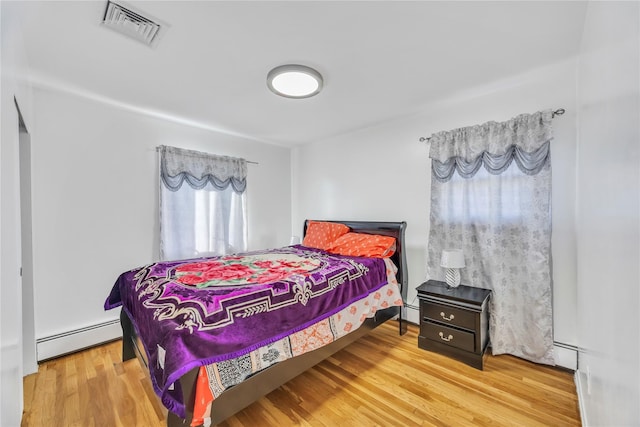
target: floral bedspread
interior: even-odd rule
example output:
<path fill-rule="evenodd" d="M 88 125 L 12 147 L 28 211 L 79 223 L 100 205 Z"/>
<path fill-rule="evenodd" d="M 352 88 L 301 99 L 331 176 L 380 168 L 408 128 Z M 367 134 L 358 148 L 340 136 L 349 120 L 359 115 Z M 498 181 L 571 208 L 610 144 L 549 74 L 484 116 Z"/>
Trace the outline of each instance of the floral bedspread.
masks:
<path fill-rule="evenodd" d="M 194 368 L 239 357 L 308 327 L 334 314 L 382 287 L 387 283 L 386 267 L 383 259 L 338 256 L 300 245 L 252 252 L 239 255 L 155 263 L 123 273 L 115 283 L 105 303 L 105 309 L 112 309 L 121 305 L 132 321 L 145 347 L 153 386 L 167 408 L 183 418 L 185 410 L 177 380 L 184 374 Z"/>

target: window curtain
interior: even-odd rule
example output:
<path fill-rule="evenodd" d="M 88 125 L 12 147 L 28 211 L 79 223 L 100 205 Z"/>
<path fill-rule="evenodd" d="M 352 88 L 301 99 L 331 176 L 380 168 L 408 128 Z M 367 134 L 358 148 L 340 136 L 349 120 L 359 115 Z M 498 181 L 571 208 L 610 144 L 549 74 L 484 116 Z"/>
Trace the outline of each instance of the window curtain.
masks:
<path fill-rule="evenodd" d="M 247 167 L 244 159 L 221 156 L 162 145 L 159 149 L 160 157 L 160 255 L 162 260 L 180 259 L 218 255 L 247 251 L 246 200 L 246 185 Z"/>
<path fill-rule="evenodd" d="M 445 272 L 440 266 L 441 250 L 446 249 L 463 249 L 466 265 L 460 272 L 462 284 L 493 290 L 490 306 L 490 338 L 493 354 L 510 354 L 539 363 L 554 365 L 552 301 L 551 248 L 551 176 L 550 151 L 552 110 L 531 114 L 523 114 L 503 123 L 490 122 L 480 125 L 434 134 L 430 139 L 430 156 L 432 164 L 430 230 L 428 249 L 427 273 L 430 278 L 443 280 Z"/>

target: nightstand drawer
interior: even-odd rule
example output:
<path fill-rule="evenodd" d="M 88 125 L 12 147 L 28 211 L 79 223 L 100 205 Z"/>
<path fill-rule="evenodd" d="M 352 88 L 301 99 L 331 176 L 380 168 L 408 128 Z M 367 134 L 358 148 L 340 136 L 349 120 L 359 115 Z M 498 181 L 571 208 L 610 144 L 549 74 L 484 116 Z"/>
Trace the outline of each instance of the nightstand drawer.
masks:
<path fill-rule="evenodd" d="M 425 317 L 431 320 L 441 323 L 448 324 L 474 331 L 476 328 L 476 314 L 471 311 L 456 308 L 429 302 L 422 302 L 422 306 L 423 310 L 421 314 L 423 321 Z"/>
<path fill-rule="evenodd" d="M 420 335 L 431 340 L 467 351 L 471 352 L 475 352 L 475 334 L 470 332 L 463 331 L 430 322 L 425 322 L 423 321 L 421 325 Z"/>

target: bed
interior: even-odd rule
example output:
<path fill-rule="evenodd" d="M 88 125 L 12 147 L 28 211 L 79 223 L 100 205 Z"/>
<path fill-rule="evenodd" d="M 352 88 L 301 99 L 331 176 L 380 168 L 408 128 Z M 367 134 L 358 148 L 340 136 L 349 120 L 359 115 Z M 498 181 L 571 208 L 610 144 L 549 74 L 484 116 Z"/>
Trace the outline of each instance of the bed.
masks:
<path fill-rule="evenodd" d="M 402 311 L 408 284 L 404 240 L 405 222 L 321 221 L 326 225 L 347 228 L 348 235 L 378 237 L 394 240 L 393 254 L 385 259 L 343 255 L 304 245 L 297 245 L 229 256 L 155 263 L 125 272 L 118 278 L 105 304 L 105 310 L 122 306 L 120 318 L 123 332 L 123 362 L 137 357 L 148 370 L 155 390 L 168 410 L 167 426 L 217 424 L 346 346 L 389 319 L 398 317 L 400 334 L 407 332 Z M 230 367 L 236 371 L 243 366 L 242 375 L 230 380 L 227 371 Z M 209 396 L 205 404 L 195 405 L 203 399 L 203 390 L 210 394 L 219 389 L 219 393 Z M 309 226 L 318 222 L 306 220 L 302 235 L 307 236 Z M 300 339 L 311 335 L 317 342 L 309 344 Z M 255 363 L 258 355 L 270 363 Z M 243 270 L 249 262 L 253 270 L 249 273 Z M 321 339 L 315 339 L 319 331 L 324 332 Z M 280 358 L 268 359 L 275 352 Z"/>

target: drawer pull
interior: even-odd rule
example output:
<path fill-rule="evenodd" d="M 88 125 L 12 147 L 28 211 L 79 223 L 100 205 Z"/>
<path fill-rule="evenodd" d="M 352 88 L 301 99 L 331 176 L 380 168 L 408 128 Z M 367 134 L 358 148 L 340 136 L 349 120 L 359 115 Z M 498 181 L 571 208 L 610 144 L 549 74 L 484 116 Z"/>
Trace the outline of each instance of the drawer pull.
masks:
<path fill-rule="evenodd" d="M 439 335 L 442 340 L 445 341 L 449 342 L 450 341 L 454 338 L 452 334 L 448 335 L 448 337 L 444 337 L 444 336 L 443 332 L 439 332 Z"/>
<path fill-rule="evenodd" d="M 446 317 L 444 312 L 440 312 L 440 316 L 443 317 L 441 318 L 447 321 L 450 321 L 454 319 L 454 315 L 452 314 L 448 317 Z"/>

